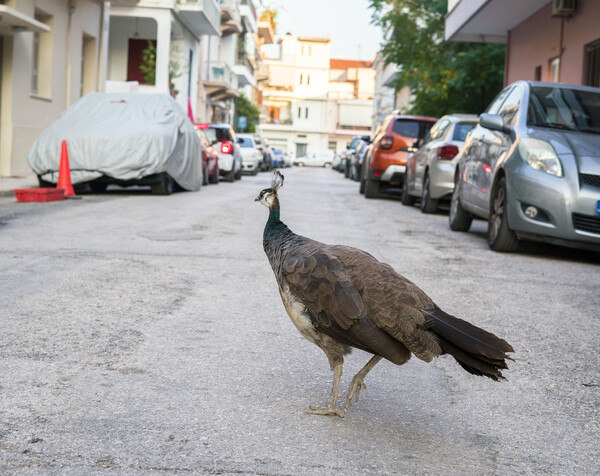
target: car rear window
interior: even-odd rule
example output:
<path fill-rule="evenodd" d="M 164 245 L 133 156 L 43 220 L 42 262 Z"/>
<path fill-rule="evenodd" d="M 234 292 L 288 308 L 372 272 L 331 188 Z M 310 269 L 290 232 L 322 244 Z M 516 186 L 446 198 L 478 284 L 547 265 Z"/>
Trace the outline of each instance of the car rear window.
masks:
<path fill-rule="evenodd" d="M 253 147 L 252 140 L 248 138 L 239 137 L 238 135 L 238 142 L 241 147 L 246 148 L 251 148 Z"/>
<path fill-rule="evenodd" d="M 395 133 L 405 137 L 415 138 L 419 138 L 419 129 L 420 129 L 418 121 L 402 119 L 398 119 L 393 122 L 392 131 Z"/>
<path fill-rule="evenodd" d="M 465 141 L 467 135 L 474 127 L 476 123 L 458 123 L 455 127 L 452 141 L 453 140 L 458 141 Z"/>
<path fill-rule="evenodd" d="M 208 139 L 211 143 L 216 141 L 217 142 L 230 141 L 231 139 L 227 130 L 228 129 L 220 128 L 210 127 L 204 130 L 206 135 Z"/>

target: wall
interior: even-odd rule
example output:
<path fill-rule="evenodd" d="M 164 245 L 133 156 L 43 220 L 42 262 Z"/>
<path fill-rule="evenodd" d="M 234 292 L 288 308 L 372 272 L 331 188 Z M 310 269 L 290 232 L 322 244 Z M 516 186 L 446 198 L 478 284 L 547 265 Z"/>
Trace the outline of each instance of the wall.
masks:
<path fill-rule="evenodd" d="M 542 80 L 546 82 L 549 78 L 549 61 L 560 54 L 561 19 L 551 17 L 551 4 L 548 4 L 515 28 L 509 32 L 507 72 L 505 78 L 506 84 L 519 80 L 535 80 L 535 66 L 542 65 Z M 600 2 L 593 0 L 578 0 L 578 10 L 572 18 L 564 21 L 563 42 L 563 51 L 560 70 L 560 82 L 578 84 L 583 84 L 585 49 L 585 45 L 594 41 L 600 39 Z"/>

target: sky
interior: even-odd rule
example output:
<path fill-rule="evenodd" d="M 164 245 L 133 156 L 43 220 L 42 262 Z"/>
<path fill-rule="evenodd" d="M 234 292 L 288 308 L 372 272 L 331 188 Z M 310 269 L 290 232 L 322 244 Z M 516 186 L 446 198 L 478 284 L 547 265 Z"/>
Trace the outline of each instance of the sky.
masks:
<path fill-rule="evenodd" d="M 370 0 L 263 0 L 258 2 L 259 11 L 261 5 L 277 10 L 277 36 L 289 33 L 299 36 L 325 37 L 331 39 L 331 58 L 373 60 L 379 48 L 382 38 L 382 33 L 380 27 L 370 24 L 372 11 L 368 8 Z"/>

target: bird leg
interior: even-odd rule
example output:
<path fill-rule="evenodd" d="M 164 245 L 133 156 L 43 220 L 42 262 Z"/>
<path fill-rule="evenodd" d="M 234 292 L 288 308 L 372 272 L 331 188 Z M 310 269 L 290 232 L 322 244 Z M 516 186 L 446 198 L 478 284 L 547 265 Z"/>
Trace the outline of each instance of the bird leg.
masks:
<path fill-rule="evenodd" d="M 356 404 L 359 400 L 359 395 L 361 390 L 366 390 L 366 386 L 363 381 L 368 372 L 383 358 L 375 354 L 368 362 L 353 378 L 351 382 L 348 390 L 346 402 L 345 407 L 346 412 L 350 405 L 353 396 L 356 395 Z"/>
<path fill-rule="evenodd" d="M 342 418 L 345 418 L 345 414 L 338 408 L 337 404 L 337 400 L 341 395 L 338 394 L 339 384 L 342 374 L 342 363 L 340 362 L 333 368 L 334 374 L 333 382 L 333 386 L 328 406 L 326 407 L 310 406 L 306 413 L 310 414 L 325 415 L 336 415 Z"/>

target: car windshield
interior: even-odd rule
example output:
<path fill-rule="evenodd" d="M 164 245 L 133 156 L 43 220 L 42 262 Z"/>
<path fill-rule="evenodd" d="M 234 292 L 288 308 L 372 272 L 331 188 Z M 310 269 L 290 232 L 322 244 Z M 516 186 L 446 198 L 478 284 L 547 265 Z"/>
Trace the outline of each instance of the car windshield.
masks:
<path fill-rule="evenodd" d="M 474 127 L 476 123 L 458 123 L 455 127 L 453 135 L 453 140 L 458 141 L 465 141 L 467 135 Z"/>
<path fill-rule="evenodd" d="M 243 148 L 252 148 L 253 146 L 251 139 L 247 138 L 239 137 L 238 135 L 238 141 L 239 145 Z"/>
<path fill-rule="evenodd" d="M 600 92 L 582 90 L 552 86 L 536 86 L 531 88 L 528 112 L 528 125 L 532 125 L 559 129 L 598 133 L 600 134 Z"/>
<path fill-rule="evenodd" d="M 360 141 L 361 141 L 361 139 L 357 137 L 355 137 L 352 142 L 350 146 L 350 149 L 355 149 Z"/>

